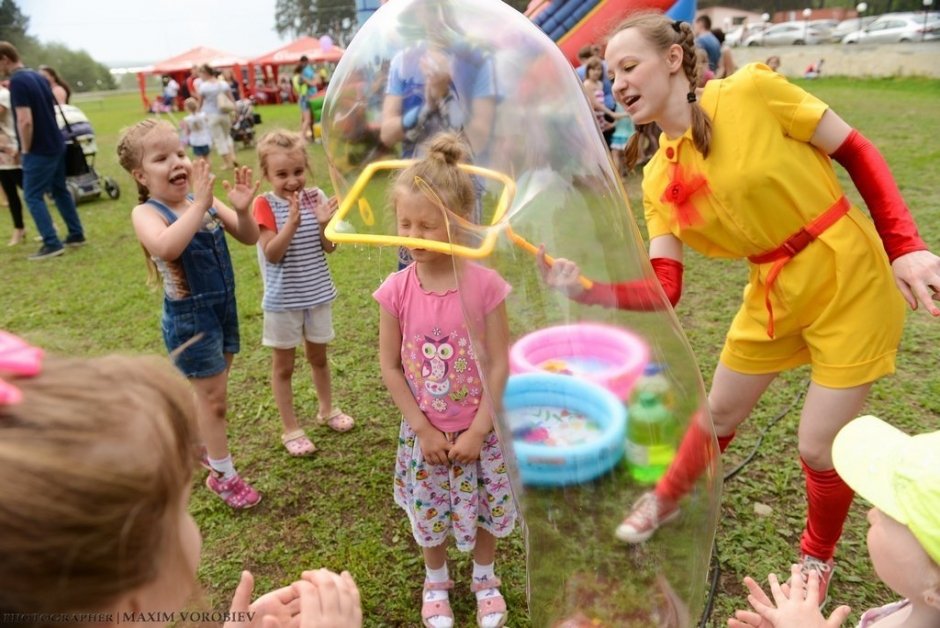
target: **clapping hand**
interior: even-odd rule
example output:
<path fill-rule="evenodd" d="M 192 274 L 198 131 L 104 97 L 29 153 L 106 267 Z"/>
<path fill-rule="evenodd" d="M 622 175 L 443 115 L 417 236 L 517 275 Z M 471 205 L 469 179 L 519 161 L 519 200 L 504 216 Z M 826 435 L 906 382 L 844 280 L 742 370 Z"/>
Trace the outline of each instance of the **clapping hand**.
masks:
<path fill-rule="evenodd" d="M 252 183 L 252 169 L 246 166 L 243 166 L 235 169 L 234 174 L 234 184 L 226 180 L 223 182 L 223 186 L 226 191 L 228 199 L 235 211 L 239 213 L 243 213 L 249 210 L 251 203 L 255 196 L 260 186 L 260 181 Z"/>
<path fill-rule="evenodd" d="M 827 620 L 819 610 L 819 574 L 811 570 L 805 583 L 799 565 L 795 564 L 791 568 L 791 577 L 787 583 L 781 584 L 775 574 L 769 574 L 768 579 L 773 600 L 768 597 L 757 583 L 752 578 L 745 578 L 745 584 L 750 592 L 747 599 L 754 611 L 736 611 L 735 618 L 729 619 L 728 624 L 730 628 L 838 628 L 850 613 L 850 607 L 842 605 L 836 608 Z"/>
<path fill-rule="evenodd" d="M 337 196 L 332 196 L 326 203 L 318 202 L 313 205 L 313 212 L 321 226 L 325 226 L 330 221 L 337 211 L 339 206 L 339 202 Z"/>
<path fill-rule="evenodd" d="M 209 162 L 204 160 L 199 160 L 194 163 L 192 169 L 192 185 L 194 201 L 192 206 L 196 208 L 201 212 L 208 211 L 213 205 L 214 199 L 213 188 L 215 177 L 211 172 Z"/>

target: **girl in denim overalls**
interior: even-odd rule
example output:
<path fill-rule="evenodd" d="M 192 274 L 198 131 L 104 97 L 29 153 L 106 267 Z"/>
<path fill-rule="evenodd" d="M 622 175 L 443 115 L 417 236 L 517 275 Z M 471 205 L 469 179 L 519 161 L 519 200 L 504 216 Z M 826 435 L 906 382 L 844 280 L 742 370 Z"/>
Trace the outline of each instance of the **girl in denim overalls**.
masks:
<path fill-rule="evenodd" d="M 234 509 L 250 508 L 260 502 L 260 495 L 237 473 L 229 454 L 226 432 L 226 403 L 228 371 L 235 353 L 240 349 L 233 268 L 223 231 L 227 231 L 244 244 L 255 244 L 260 234 L 248 208 L 258 186 L 252 185 L 250 168 L 236 169 L 234 185 L 224 182 L 232 209 L 212 195 L 214 177 L 207 161 L 190 162 L 173 126 L 166 122 L 147 119 L 125 131 L 117 148 L 120 163 L 137 181 L 141 203 L 131 212 L 134 229 L 149 261 L 152 278 L 159 270 L 165 289 L 162 325 L 164 341 L 178 368 L 190 379 L 196 394 L 199 427 L 206 451 L 202 463 L 211 470 L 205 484 Z"/>

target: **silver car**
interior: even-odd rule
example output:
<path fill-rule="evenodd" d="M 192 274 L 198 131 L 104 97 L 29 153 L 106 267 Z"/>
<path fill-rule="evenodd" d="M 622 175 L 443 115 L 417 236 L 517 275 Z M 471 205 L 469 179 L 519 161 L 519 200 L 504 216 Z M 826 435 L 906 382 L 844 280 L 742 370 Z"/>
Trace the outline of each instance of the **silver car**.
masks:
<path fill-rule="evenodd" d="M 828 31 L 802 21 L 792 21 L 774 25 L 762 32 L 748 37 L 745 41 L 745 46 L 754 46 L 765 45 L 769 46 L 780 45 L 801 45 L 806 44 L 813 45 L 825 42 L 828 37 Z"/>
<path fill-rule="evenodd" d="M 868 43 L 891 43 L 929 41 L 940 40 L 940 18 L 933 14 L 928 15 L 920 14 L 886 14 L 878 18 L 866 27 L 846 35 L 841 42 L 845 44 Z"/>

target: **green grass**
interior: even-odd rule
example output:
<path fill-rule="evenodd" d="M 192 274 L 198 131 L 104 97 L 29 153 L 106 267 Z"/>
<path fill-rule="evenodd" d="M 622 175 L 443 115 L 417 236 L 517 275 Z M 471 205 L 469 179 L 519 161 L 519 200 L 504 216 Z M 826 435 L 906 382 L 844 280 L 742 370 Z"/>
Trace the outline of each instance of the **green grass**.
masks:
<path fill-rule="evenodd" d="M 264 501 L 254 512 L 234 513 L 203 489 L 193 491 L 192 509 L 204 535 L 203 561 L 199 576 L 211 605 L 221 608 L 228 602 L 242 567 L 254 571 L 260 590 L 286 583 L 306 568 L 321 566 L 352 571 L 361 587 L 368 626 L 417 626 L 422 563 L 405 518 L 391 501 L 391 471 L 398 428 L 398 413 L 382 385 L 377 364 L 377 310 L 370 294 L 394 265 L 392 251 L 344 246 L 329 259 L 341 296 L 333 308 L 337 338 L 330 355 L 336 399 L 359 423 L 352 433 L 340 435 L 312 425 L 316 405 L 306 366 L 299 361 L 295 381 L 296 403 L 320 452 L 311 460 L 288 459 L 279 442 L 280 424 L 268 384 L 270 356 L 261 346 L 260 281 L 254 247 L 231 246 L 237 274 L 242 344 L 230 381 L 230 436 L 238 468 L 264 493 Z M 116 164 L 114 148 L 119 130 L 144 117 L 136 94 L 122 93 L 77 103 L 93 121 L 100 149 L 97 168 L 120 181 L 123 195 L 119 201 L 101 200 L 79 206 L 91 245 L 55 260 L 32 264 L 24 258 L 35 247 L 0 248 L 4 279 L 0 325 L 58 353 L 94 355 L 116 351 L 164 353 L 159 328 L 161 294 L 146 287 L 144 260 L 128 219 L 137 197 L 133 182 Z M 717 538 L 722 574 L 710 625 L 722 625 L 731 611 L 745 603 L 741 577 L 784 571 L 793 558 L 803 522 L 805 499 L 796 454 L 797 410 L 792 410 L 768 431 L 757 457 L 723 489 Z M 883 149 L 925 238 L 935 249 L 940 241 L 939 148 L 927 139 L 940 136 L 936 105 L 940 82 L 920 79 L 853 80 L 821 79 L 804 84 Z M 898 360 L 898 374 L 876 383 L 865 409 L 912 432 L 935 428 L 940 396 L 935 364 L 940 363 L 940 326 L 921 312 L 910 314 Z M 686 290 L 677 312 L 707 384 L 746 278 L 745 264 L 688 256 Z M 854 505 L 839 552 L 840 561 L 831 596 L 860 611 L 893 598 L 872 572 L 865 547 L 865 505 Z M 767 393 L 725 458 L 728 469 L 748 454 L 760 431 L 804 389 L 809 371 L 800 369 L 782 376 Z M 501 543 L 498 558 L 514 626 L 539 625 L 528 619 L 525 609 L 525 555 L 520 533 Z M 459 579 L 453 602 L 458 619 L 471 617 L 474 609 L 467 583 L 469 557 L 453 553 L 452 572 Z M 264 119 L 258 133 L 276 126 L 297 127 L 297 107 L 288 105 L 258 108 Z M 330 188 L 323 151 L 317 146 L 310 148 L 317 184 Z M 642 222 L 638 177 L 625 182 L 636 218 Z M 538 291 L 522 276 L 510 277 L 519 293 L 535 299 Z M 605 526 L 586 519 L 579 525 L 607 536 Z M 627 563 L 641 568 L 648 554 L 632 552 Z M 753 512 L 755 503 L 771 505 L 772 514 L 762 517 Z M 239 150 L 239 162 L 255 164 L 253 150 Z M 840 175 L 853 200 L 860 200 L 849 180 Z M 0 220 L 0 238 L 8 237 L 10 224 Z M 548 605 L 535 584 L 535 602 Z"/>

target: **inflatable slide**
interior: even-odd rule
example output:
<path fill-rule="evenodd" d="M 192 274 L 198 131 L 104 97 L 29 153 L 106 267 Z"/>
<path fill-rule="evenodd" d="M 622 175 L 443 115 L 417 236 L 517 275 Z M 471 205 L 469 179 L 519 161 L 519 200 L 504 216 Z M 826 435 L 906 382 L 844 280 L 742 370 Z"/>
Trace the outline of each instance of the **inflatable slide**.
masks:
<path fill-rule="evenodd" d="M 630 13 L 641 10 L 661 10 L 675 19 L 691 22 L 695 16 L 695 0 L 531 0 L 525 14 L 561 48 L 565 55 L 573 64 L 577 64 L 577 53 L 584 46 L 602 42 L 614 27 Z"/>

